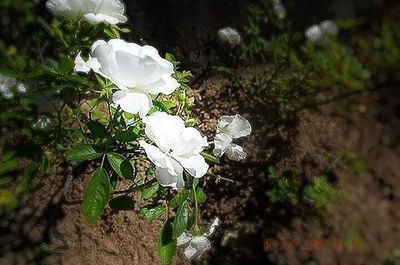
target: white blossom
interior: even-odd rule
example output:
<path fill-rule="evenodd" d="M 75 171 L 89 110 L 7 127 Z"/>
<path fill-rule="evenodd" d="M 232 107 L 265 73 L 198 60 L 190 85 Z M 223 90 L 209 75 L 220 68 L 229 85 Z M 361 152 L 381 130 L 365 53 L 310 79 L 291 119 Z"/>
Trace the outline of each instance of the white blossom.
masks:
<path fill-rule="evenodd" d="M 214 140 L 214 146 L 213 154 L 219 157 L 226 153 L 229 159 L 233 160 L 238 161 L 242 160 L 246 158 L 246 154 L 241 146 L 236 144 L 232 143 L 233 140 L 250 135 L 252 129 L 250 123 L 244 118 L 237 114 L 233 116 L 223 116 L 219 119 L 217 127 L 217 133 Z"/>
<path fill-rule="evenodd" d="M 125 6 L 121 0 L 49 0 L 46 2 L 46 6 L 55 16 L 70 17 L 75 18 L 80 14 L 84 15 L 83 16 L 89 23 L 94 24 L 104 23 L 113 25 L 126 22 L 128 18 L 124 15 L 125 11 Z"/>
<path fill-rule="evenodd" d="M 168 187 L 179 188 L 184 186 L 183 171 L 185 170 L 192 176 L 196 178 L 202 178 L 207 172 L 209 167 L 201 153 L 204 148 L 208 146 L 207 138 L 202 136 L 198 130 L 192 127 L 185 127 L 184 121 L 180 117 L 167 114 L 163 112 L 157 112 L 143 119 L 145 126 L 145 132 L 148 138 L 157 145 L 148 144 L 144 141 L 139 141 L 140 145 L 145 149 L 148 157 L 156 166 L 155 175 L 159 183 L 163 186 Z"/>
<path fill-rule="evenodd" d="M 220 42 L 229 44 L 229 46 L 234 47 L 240 45 L 241 41 L 241 36 L 237 30 L 230 27 L 226 27 L 221 29 L 218 31 L 218 37 L 220 41 Z"/>
<path fill-rule="evenodd" d="M 144 117 L 152 107 L 152 100 L 150 95 L 157 95 L 161 93 L 168 95 L 175 91 L 180 85 L 175 78 L 172 77 L 174 70 L 172 63 L 162 58 L 154 47 L 148 46 L 143 46 L 133 43 L 128 43 L 119 39 L 114 39 L 107 42 L 100 40 L 93 44 L 91 56 L 84 66 L 79 54 L 77 58 L 75 69 L 85 73 L 88 68 L 108 79 L 117 86 L 118 90 L 113 95 L 113 102 L 121 107 L 122 110 L 134 114 L 139 113 L 141 117 Z"/>
<path fill-rule="evenodd" d="M 187 244 L 187 246 L 184 252 L 185 256 L 189 259 L 197 259 L 206 251 L 211 248 L 211 244 L 208 238 L 209 237 L 213 234 L 216 228 L 219 224 L 219 218 L 217 217 L 213 222 L 210 227 L 208 231 L 204 233 L 200 236 L 193 236 L 192 234 L 185 232 L 180 236 L 177 239 L 177 244 L 178 246 L 182 245 Z"/>
<path fill-rule="evenodd" d="M 18 81 L 14 78 L 3 75 L 0 74 L 0 94 L 6 99 L 10 99 L 14 98 L 15 95 L 13 91 L 12 92 L 12 88 L 16 86 L 17 82 Z"/>
<path fill-rule="evenodd" d="M 52 119 L 46 116 L 40 116 L 37 121 L 32 124 L 32 128 L 35 130 L 39 130 L 46 131 L 50 129 L 54 126 Z"/>
<path fill-rule="evenodd" d="M 279 19 L 284 19 L 286 16 L 286 9 L 284 5 L 282 4 L 281 0 L 273 0 L 273 8 L 274 12 Z"/>
<path fill-rule="evenodd" d="M 314 25 L 310 27 L 305 30 L 305 36 L 308 42 L 310 43 L 319 44 L 323 44 L 329 36 L 334 37 L 338 35 L 339 31 L 337 26 L 335 22 L 331 20 L 325 20 L 318 24 Z"/>

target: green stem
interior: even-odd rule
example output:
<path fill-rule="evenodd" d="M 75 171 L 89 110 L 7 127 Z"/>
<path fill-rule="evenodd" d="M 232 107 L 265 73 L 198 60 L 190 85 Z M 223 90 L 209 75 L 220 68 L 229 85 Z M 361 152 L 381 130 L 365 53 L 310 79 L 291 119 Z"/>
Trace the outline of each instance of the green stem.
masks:
<path fill-rule="evenodd" d="M 140 191 L 150 186 L 156 182 L 158 180 L 156 179 L 152 179 L 144 184 L 137 186 L 129 188 L 129 189 L 118 191 L 113 192 L 113 194 L 123 194 L 132 193 L 138 191 Z"/>
<path fill-rule="evenodd" d="M 201 232 L 199 226 L 199 208 L 197 196 L 196 191 L 196 187 L 193 181 L 192 186 L 193 193 L 195 204 L 195 210 L 194 214 L 195 218 L 195 222 L 194 224 L 193 231 L 195 235 L 201 234 Z"/>

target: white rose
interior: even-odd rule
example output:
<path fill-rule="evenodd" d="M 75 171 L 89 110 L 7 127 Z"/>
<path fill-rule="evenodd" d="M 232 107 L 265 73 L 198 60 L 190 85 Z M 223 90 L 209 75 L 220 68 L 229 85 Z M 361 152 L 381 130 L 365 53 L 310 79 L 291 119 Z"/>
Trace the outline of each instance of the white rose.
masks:
<path fill-rule="evenodd" d="M 180 86 L 176 79 L 172 77 L 174 70 L 172 63 L 162 58 L 154 47 L 148 46 L 143 46 L 133 43 L 128 43 L 119 39 L 114 39 L 107 42 L 100 40 L 94 43 L 92 47 L 91 58 L 86 62 L 86 66 L 82 64 L 82 59 L 77 56 L 75 69 L 83 72 L 87 72 L 88 68 L 108 79 L 117 86 L 119 90 L 113 94 L 113 102 L 121 107 L 122 110 L 134 114 L 140 113 L 141 118 L 145 116 L 152 106 L 152 101 L 150 95 L 156 95 L 160 93 L 168 95 L 176 90 Z"/>
<path fill-rule="evenodd" d="M 127 21 L 127 17 L 124 15 L 125 9 L 124 3 L 119 0 L 49 0 L 46 2 L 46 6 L 55 16 L 71 17 L 75 17 L 79 14 L 83 14 L 84 18 L 91 24 L 98 24 L 103 22 L 107 24 L 111 24 L 114 25 L 120 23 L 124 23 Z"/>
<path fill-rule="evenodd" d="M 144 141 L 139 142 L 141 146 L 145 149 L 149 159 L 153 162 L 156 167 L 155 174 L 158 181 L 162 186 L 168 187 L 179 188 L 184 186 L 183 171 L 185 170 L 192 176 L 196 178 L 202 178 L 207 172 L 209 167 L 201 153 L 204 148 L 208 146 L 207 138 L 202 136 L 198 130 L 192 127 L 185 127 L 184 121 L 180 117 L 167 114 L 163 112 L 157 112 L 144 119 L 145 127 L 145 132 L 148 138 L 154 142 L 157 146 L 149 144 Z"/>

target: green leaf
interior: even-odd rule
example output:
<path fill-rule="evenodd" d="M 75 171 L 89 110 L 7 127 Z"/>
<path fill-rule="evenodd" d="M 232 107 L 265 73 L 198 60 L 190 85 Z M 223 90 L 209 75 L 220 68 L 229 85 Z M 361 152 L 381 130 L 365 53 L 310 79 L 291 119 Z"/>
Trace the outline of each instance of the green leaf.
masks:
<path fill-rule="evenodd" d="M 153 103 L 155 108 L 159 111 L 169 113 L 169 109 L 163 102 L 158 100 L 154 100 Z"/>
<path fill-rule="evenodd" d="M 173 199 L 169 202 L 169 206 L 172 208 L 177 209 L 179 207 L 188 199 L 189 195 L 189 191 L 187 190 L 183 190 L 175 195 Z"/>
<path fill-rule="evenodd" d="M 104 210 L 110 198 L 111 191 L 110 182 L 107 172 L 103 168 L 98 168 L 92 175 L 84 191 L 82 208 L 84 216 L 88 223 L 91 223 L 100 217 Z"/>
<path fill-rule="evenodd" d="M 143 200 L 147 200 L 152 198 L 156 195 L 158 191 L 160 186 L 159 185 L 157 181 L 156 183 L 155 183 L 149 187 L 143 190 L 142 194 L 141 196 Z"/>
<path fill-rule="evenodd" d="M 127 130 L 125 131 L 121 131 L 116 133 L 114 137 L 115 139 L 116 140 L 120 142 L 130 142 L 136 139 L 138 136 L 135 132 Z"/>
<path fill-rule="evenodd" d="M 59 63 L 58 64 L 58 72 L 61 74 L 65 74 L 73 70 L 75 64 L 73 60 L 67 57 L 62 57 Z"/>
<path fill-rule="evenodd" d="M 198 187 L 196 189 L 196 195 L 198 203 L 203 203 L 206 199 L 206 195 L 203 190 L 202 188 Z M 194 200 L 193 192 L 191 189 L 190 194 L 190 196 L 191 200 L 195 201 Z"/>
<path fill-rule="evenodd" d="M 173 237 L 174 239 L 179 237 L 185 230 L 187 226 L 189 217 L 188 209 L 186 201 L 185 201 L 177 210 L 174 222 L 174 226 Z"/>
<path fill-rule="evenodd" d="M 9 176 L 4 176 L 0 177 L 0 187 L 4 186 L 8 184 L 12 181 L 13 178 Z"/>
<path fill-rule="evenodd" d="M 112 199 L 109 203 L 110 208 L 116 211 L 123 211 L 134 210 L 134 202 L 130 197 L 126 195 L 123 195 Z"/>
<path fill-rule="evenodd" d="M 142 207 L 139 212 L 139 216 L 146 219 L 150 220 L 154 220 L 161 216 L 165 211 L 165 207 L 161 205 L 148 205 L 143 207 Z"/>
<path fill-rule="evenodd" d="M 119 176 L 129 180 L 133 180 L 134 178 L 134 170 L 132 165 L 129 160 L 128 160 L 123 156 L 116 153 L 107 153 L 107 158 L 109 162 L 114 170 Z"/>
<path fill-rule="evenodd" d="M 166 221 L 163 226 L 160 234 L 157 241 L 157 252 L 162 264 L 165 265 L 169 265 L 176 251 L 177 243 L 176 239 L 173 238 L 173 227 L 170 221 Z"/>
<path fill-rule="evenodd" d="M 108 136 L 107 130 L 104 125 L 97 121 L 92 121 L 87 124 L 87 126 L 88 128 L 92 134 L 94 136 L 98 138 L 107 138 Z"/>
<path fill-rule="evenodd" d="M 101 156 L 101 154 L 95 146 L 88 144 L 80 144 L 78 145 L 73 147 L 70 151 L 68 155 L 68 160 L 79 162 L 81 162 L 87 160 L 92 160 L 97 158 Z"/>
<path fill-rule="evenodd" d="M 219 164 L 220 162 L 219 158 L 218 158 L 215 156 L 205 151 L 204 151 L 201 153 L 202 155 L 206 160 L 215 164 Z"/>
<path fill-rule="evenodd" d="M 0 165 L 0 175 L 7 173 L 14 170 L 16 168 L 17 164 L 17 160 L 10 160 L 5 162 Z"/>

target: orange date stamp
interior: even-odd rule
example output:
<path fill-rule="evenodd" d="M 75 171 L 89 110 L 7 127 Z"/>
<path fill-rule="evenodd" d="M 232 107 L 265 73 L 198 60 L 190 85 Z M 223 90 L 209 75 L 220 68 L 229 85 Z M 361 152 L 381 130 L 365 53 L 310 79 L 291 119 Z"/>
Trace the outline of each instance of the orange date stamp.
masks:
<path fill-rule="evenodd" d="M 309 252 L 315 252 L 328 250 L 333 251 L 337 253 L 341 253 L 345 251 L 362 252 L 363 248 L 363 242 L 359 240 L 354 240 L 350 242 L 344 242 L 344 240 L 336 239 L 329 239 L 331 240 L 323 239 L 317 239 L 303 240 L 299 242 L 291 240 L 284 240 L 268 239 L 264 241 L 264 251 L 267 252 L 283 251 L 288 252 L 300 251 Z"/>

